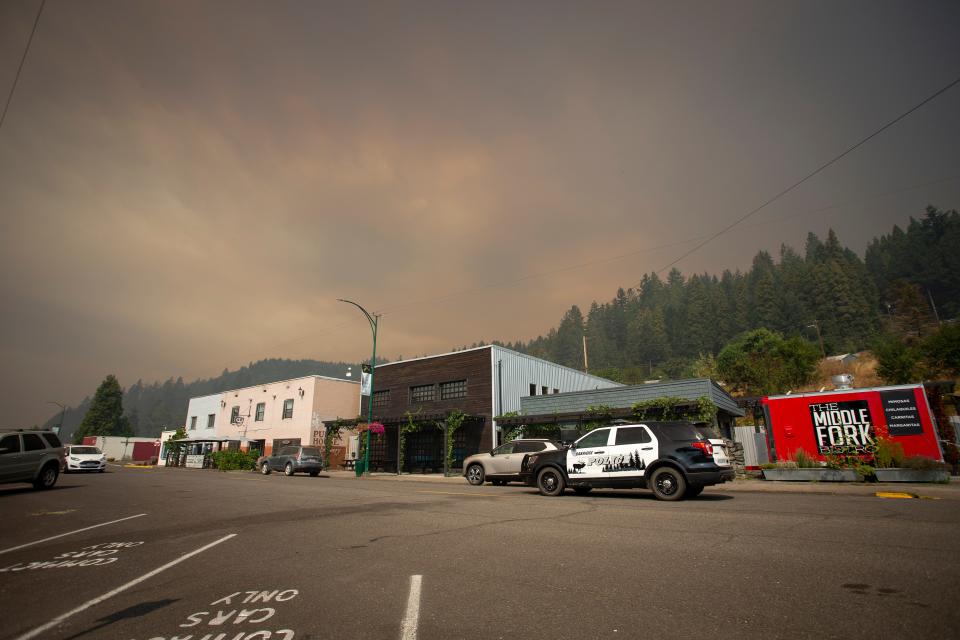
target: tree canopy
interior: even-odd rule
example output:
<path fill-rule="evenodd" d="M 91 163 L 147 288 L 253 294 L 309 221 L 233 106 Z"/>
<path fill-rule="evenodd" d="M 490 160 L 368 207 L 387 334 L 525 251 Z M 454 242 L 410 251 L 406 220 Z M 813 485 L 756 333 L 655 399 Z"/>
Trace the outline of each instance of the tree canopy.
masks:
<path fill-rule="evenodd" d="M 112 374 L 107 376 L 98 388 L 80 425 L 74 434 L 74 441 L 80 444 L 85 436 L 135 436 L 128 419 L 123 415 L 123 392 L 116 377 Z"/>

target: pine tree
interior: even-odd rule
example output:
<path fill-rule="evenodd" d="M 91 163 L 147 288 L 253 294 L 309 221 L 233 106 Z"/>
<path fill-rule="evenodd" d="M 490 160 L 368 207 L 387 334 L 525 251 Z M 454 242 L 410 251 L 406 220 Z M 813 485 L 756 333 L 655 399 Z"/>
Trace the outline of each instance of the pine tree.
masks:
<path fill-rule="evenodd" d="M 123 414 L 122 398 L 123 392 L 116 377 L 112 374 L 107 376 L 98 388 L 83 420 L 80 426 L 74 434 L 74 441 L 80 444 L 85 436 L 130 436 L 134 435 L 128 420 Z"/>
<path fill-rule="evenodd" d="M 553 361 L 566 366 L 582 370 L 584 366 L 583 359 L 583 347 L 584 325 L 583 317 L 579 308 L 575 304 L 565 314 L 557 330 Z"/>

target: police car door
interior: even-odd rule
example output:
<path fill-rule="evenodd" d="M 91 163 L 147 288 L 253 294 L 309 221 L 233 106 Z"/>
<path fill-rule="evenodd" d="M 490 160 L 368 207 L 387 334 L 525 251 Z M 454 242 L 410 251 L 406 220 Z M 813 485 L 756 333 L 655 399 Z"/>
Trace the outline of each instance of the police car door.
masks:
<path fill-rule="evenodd" d="M 627 425 L 616 427 L 612 445 L 607 447 L 610 459 L 608 469 L 608 478 L 626 478 L 645 475 L 645 468 L 657 458 L 657 440 L 646 427 L 641 425 Z"/>
<path fill-rule="evenodd" d="M 606 477 L 607 451 L 607 445 L 612 435 L 612 429 L 606 428 L 592 431 L 581 438 L 567 451 L 567 472 L 572 482 L 580 479 L 594 479 Z"/>

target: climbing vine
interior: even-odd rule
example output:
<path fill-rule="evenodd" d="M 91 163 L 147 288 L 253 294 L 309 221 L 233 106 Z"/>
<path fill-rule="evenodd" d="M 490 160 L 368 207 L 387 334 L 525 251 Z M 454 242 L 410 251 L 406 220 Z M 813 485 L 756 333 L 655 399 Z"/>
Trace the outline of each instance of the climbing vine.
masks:
<path fill-rule="evenodd" d="M 420 423 L 416 422 L 415 418 L 420 414 L 421 410 L 419 408 L 416 413 L 406 412 L 407 423 L 399 426 L 399 431 L 398 436 L 399 440 L 398 445 L 398 471 L 402 472 L 405 459 L 406 441 L 406 437 L 409 433 L 421 430 L 424 426 Z"/>
<path fill-rule="evenodd" d="M 713 423 L 718 410 L 715 404 L 706 396 L 702 396 L 698 399 L 695 407 L 690 407 L 687 401 L 678 397 L 666 397 L 637 402 L 631 408 L 634 418 L 641 420 L 649 419 L 670 420 L 688 420 L 699 422 Z"/>
<path fill-rule="evenodd" d="M 330 454 L 332 446 L 335 441 L 339 442 L 341 439 L 341 431 L 343 427 L 343 421 L 338 417 L 333 425 L 325 427 L 323 452 L 324 460 L 324 469 L 330 469 Z"/>
<path fill-rule="evenodd" d="M 508 430 L 503 432 L 502 442 L 509 442 L 523 435 L 525 427 L 525 425 L 520 424 L 511 426 Z M 510 411 L 497 418 L 508 418 L 520 416 L 522 414 L 516 411 Z"/>
<path fill-rule="evenodd" d="M 448 471 L 452 469 L 454 458 L 454 437 L 456 432 L 463 424 L 467 417 L 466 414 L 458 409 L 455 409 L 447 416 L 445 421 L 438 421 L 437 425 L 440 429 L 444 429 L 444 422 L 446 425 L 446 433 L 445 452 L 446 468 Z"/>
<path fill-rule="evenodd" d="M 591 405 L 587 407 L 586 414 L 588 418 L 585 422 L 581 424 L 578 430 L 582 434 L 601 427 L 609 426 L 613 418 L 613 409 L 605 405 Z"/>

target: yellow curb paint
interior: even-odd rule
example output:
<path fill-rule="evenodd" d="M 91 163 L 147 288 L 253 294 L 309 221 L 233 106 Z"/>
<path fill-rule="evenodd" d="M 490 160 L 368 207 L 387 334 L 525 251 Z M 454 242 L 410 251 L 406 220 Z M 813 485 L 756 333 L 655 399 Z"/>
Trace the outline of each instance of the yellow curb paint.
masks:
<path fill-rule="evenodd" d="M 127 464 L 123 466 L 126 468 L 137 468 L 148 469 L 152 469 L 155 467 L 152 465 L 143 465 Z"/>
<path fill-rule="evenodd" d="M 876 492 L 875 494 L 877 497 L 895 499 L 912 499 L 918 497 L 912 494 L 900 492 Z"/>

